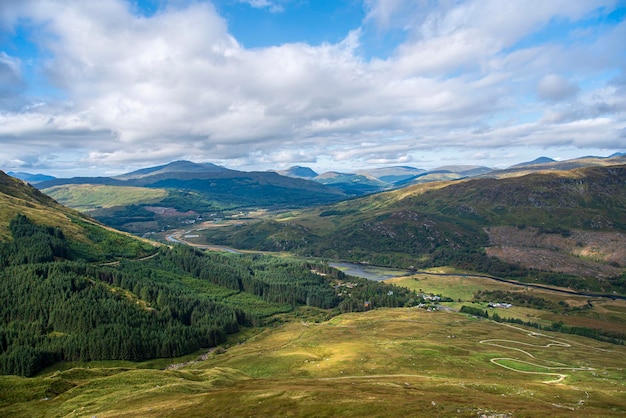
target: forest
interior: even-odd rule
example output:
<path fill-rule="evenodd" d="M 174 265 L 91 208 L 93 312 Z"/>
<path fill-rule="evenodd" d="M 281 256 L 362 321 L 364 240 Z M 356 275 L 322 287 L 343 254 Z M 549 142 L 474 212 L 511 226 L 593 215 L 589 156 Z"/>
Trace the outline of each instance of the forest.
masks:
<path fill-rule="evenodd" d="M 181 245 L 153 249 L 151 255 L 110 243 L 111 254 L 97 254 L 85 244 L 67 239 L 62 230 L 34 223 L 24 215 L 19 215 L 10 222 L 11 240 L 0 242 L 0 299 L 8 302 L 0 305 L 0 373 L 32 376 L 51 364 L 62 361 L 122 360 L 140 361 L 155 358 L 180 356 L 224 343 L 228 334 L 237 333 L 241 326 L 263 326 L 274 320 L 275 314 L 295 312 L 301 305 L 321 309 L 327 317 L 344 312 L 359 311 L 380 307 L 410 306 L 421 301 L 413 291 L 391 285 L 347 276 L 321 262 L 265 255 L 252 255 L 205 252 Z M 140 254 L 141 258 L 127 258 L 128 254 Z M 342 284 L 350 283 L 349 292 Z"/>

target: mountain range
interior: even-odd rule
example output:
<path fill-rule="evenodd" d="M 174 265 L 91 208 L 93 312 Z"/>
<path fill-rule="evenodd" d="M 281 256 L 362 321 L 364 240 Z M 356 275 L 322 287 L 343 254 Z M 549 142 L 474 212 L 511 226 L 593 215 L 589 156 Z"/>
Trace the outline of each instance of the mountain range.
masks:
<path fill-rule="evenodd" d="M 334 184 L 339 185 L 367 180 L 380 187 L 378 191 L 408 184 L 417 179 L 422 178 L 415 183 L 424 183 L 424 177 L 429 177 L 431 181 L 439 181 L 435 178 L 437 174 L 454 174 L 456 178 L 464 178 L 490 174 L 496 176 L 515 171 L 530 169 L 566 169 L 594 165 L 602 165 L 618 163 L 621 157 L 626 157 L 626 153 L 618 152 L 606 157 L 591 156 L 559 161 L 543 156 L 531 161 L 519 163 L 505 169 L 496 169 L 484 166 L 458 165 L 441 166 L 436 168 L 427 170 L 408 166 L 393 166 L 368 169 L 361 169 L 354 172 L 343 172 L 333 171 L 318 173 L 309 167 L 295 166 L 282 170 L 269 170 L 283 176 L 316 181 L 325 184 Z M 58 179 L 53 176 L 41 174 L 33 174 L 25 172 L 8 172 L 7 174 L 33 184 L 46 182 L 46 186 L 54 185 L 56 179 L 65 184 L 90 180 L 94 182 L 105 182 L 109 179 L 126 181 L 172 173 L 204 174 L 211 173 L 251 174 L 256 172 L 245 172 L 231 169 L 211 163 L 196 163 L 188 161 L 175 161 L 164 165 L 141 169 L 125 174 L 109 177 L 99 177 L 95 178 L 81 177 Z M 441 178 L 446 181 L 450 178 Z"/>
<path fill-rule="evenodd" d="M 390 190 L 405 188 L 412 185 L 472 178 L 496 178 L 518 176 L 532 172 L 566 170 L 579 167 L 602 166 L 626 162 L 626 156 L 615 155 L 610 157 L 588 157 L 563 161 L 558 161 L 545 157 L 499 170 L 481 166 L 451 165 L 428 170 L 405 166 L 399 166 L 360 170 L 354 173 L 328 172 L 320 174 L 307 167 L 295 166 L 287 170 L 277 172 L 269 171 L 248 172 L 229 169 L 215 164 L 178 161 L 111 177 L 85 177 L 44 179 L 39 175 L 18 174 L 64 205 L 78 209 L 113 227 L 136 233 L 141 233 L 170 228 L 178 222 L 228 211 L 246 211 L 258 209 L 275 209 L 302 208 L 314 205 L 322 205 Z"/>

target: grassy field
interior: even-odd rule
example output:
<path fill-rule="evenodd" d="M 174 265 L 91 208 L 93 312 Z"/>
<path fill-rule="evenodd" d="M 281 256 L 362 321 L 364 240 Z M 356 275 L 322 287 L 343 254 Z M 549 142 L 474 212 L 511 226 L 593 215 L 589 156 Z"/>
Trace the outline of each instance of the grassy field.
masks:
<path fill-rule="evenodd" d="M 80 211 L 88 211 L 97 208 L 107 208 L 115 206 L 125 206 L 134 204 L 156 202 L 168 196 L 168 191 L 161 189 L 155 189 L 140 187 L 127 187 L 103 185 L 81 184 L 73 184 L 69 185 L 55 186 L 42 191 L 62 204 Z"/>
<path fill-rule="evenodd" d="M 438 294 L 451 298 L 456 302 L 444 303 L 449 307 L 458 309 L 463 305 L 469 305 L 488 310 L 487 302 L 474 303 L 474 293 L 480 291 L 503 291 L 543 299 L 554 307 L 553 309 L 539 309 L 515 305 L 511 308 L 490 310 L 497 313 L 502 317 L 519 319 L 523 321 L 536 322 L 544 326 L 548 326 L 554 322 L 561 322 L 567 325 L 593 328 L 618 333 L 626 333 L 626 300 L 613 300 L 606 298 L 593 298 L 582 296 L 575 296 L 551 291 L 508 284 L 477 276 L 469 276 L 455 275 L 456 270 L 445 268 L 435 268 L 428 271 L 436 274 L 418 274 L 411 276 L 391 279 L 387 282 L 422 292 Z M 499 302 L 495 300 L 490 302 Z"/>
<path fill-rule="evenodd" d="M 186 357 L 174 369 L 164 370 L 165 362 L 76 365 L 66 364 L 35 378 L 0 377 L 0 416 L 90 416 L 105 417 L 182 416 L 186 417 L 229 416 L 475 416 L 623 416 L 626 412 L 626 348 L 580 337 L 547 332 L 535 333 L 524 327 L 498 323 L 453 312 L 428 312 L 414 308 L 397 308 L 342 315 L 322 323 L 292 322 L 269 328 L 236 341 L 203 357 Z"/>

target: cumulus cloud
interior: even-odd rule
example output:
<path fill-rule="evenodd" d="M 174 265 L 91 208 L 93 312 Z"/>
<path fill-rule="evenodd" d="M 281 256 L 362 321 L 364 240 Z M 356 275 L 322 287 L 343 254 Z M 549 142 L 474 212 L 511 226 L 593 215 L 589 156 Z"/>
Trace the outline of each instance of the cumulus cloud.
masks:
<path fill-rule="evenodd" d="M 36 43 L 48 53 L 43 70 L 64 96 L 63 100 L 17 110 L 4 105 L 0 112 L 0 140 L 4 146 L 0 159 L 25 161 L 45 147 L 72 151 L 82 163 L 110 167 L 159 163 L 179 158 L 231 162 L 242 166 L 311 162 L 318 158 L 376 164 L 417 161 L 421 151 L 431 149 L 489 149 L 524 145 L 613 147 L 625 127 L 624 100 L 619 87 L 600 83 L 579 84 L 611 68 L 626 68 L 623 56 L 606 50 L 620 46 L 625 24 L 595 35 L 593 43 L 566 37 L 568 45 L 536 42 L 527 47 L 517 45 L 557 18 L 574 22 L 613 5 L 614 1 L 501 1 L 489 0 L 447 1 L 366 0 L 363 27 L 346 34 L 343 42 L 313 46 L 302 42 L 246 50 L 229 31 L 226 21 L 209 2 L 195 2 L 163 9 L 150 16 L 137 15 L 124 0 L 78 2 L 67 0 L 4 1 L 0 7 L 0 21 L 6 29 L 27 18 L 37 29 Z M 388 58 L 368 60 L 359 54 L 363 33 L 373 24 L 383 31 L 398 25 L 408 34 Z M 21 80 L 19 61 L 0 51 L 0 86 Z M 272 8 L 284 3 L 265 0 L 248 0 L 251 7 Z M 12 91 L 6 94 L 17 97 L 23 93 Z M 535 91 L 541 102 L 528 94 Z M 581 54 L 587 58 L 578 66 Z"/>

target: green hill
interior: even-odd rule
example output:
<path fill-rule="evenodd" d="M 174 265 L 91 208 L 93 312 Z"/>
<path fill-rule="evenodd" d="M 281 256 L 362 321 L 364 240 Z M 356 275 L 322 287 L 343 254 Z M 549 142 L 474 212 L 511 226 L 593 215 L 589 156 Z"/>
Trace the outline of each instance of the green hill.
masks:
<path fill-rule="evenodd" d="M 248 340 L 233 340 L 214 351 L 200 353 L 174 361 L 128 362 L 73 363 L 33 378 L 10 376 L 0 377 L 0 413 L 4 416 L 115 416 L 124 417 L 167 416 L 360 417 L 364 415 L 382 417 L 466 417 L 567 416 L 620 417 L 626 412 L 624 393 L 625 347 L 603 343 L 578 336 L 536 331 L 521 325 L 512 326 L 453 312 L 432 312 L 416 309 L 385 309 L 356 314 L 346 314 L 321 323 L 297 321 L 249 335 Z"/>
<path fill-rule="evenodd" d="M 29 185 L 0 171 L 0 240 L 11 240 L 10 222 L 19 215 L 24 215 L 36 224 L 59 229 L 67 239 L 69 246 L 73 248 L 76 253 L 89 260 L 101 260 L 110 259 L 118 254 L 123 254 L 133 257 L 139 257 L 155 251 L 152 245 L 120 232 L 112 230 L 90 218 L 76 211 L 66 207 Z"/>
<path fill-rule="evenodd" d="M 449 265 L 499 276 L 549 283 L 582 290 L 626 292 L 624 277 L 626 255 L 619 243 L 625 244 L 623 233 L 626 229 L 626 165 L 529 174 L 522 176 L 498 179 L 486 178 L 424 184 L 344 202 L 318 209 L 288 214 L 243 228 L 224 228 L 207 231 L 209 242 L 243 248 L 296 251 L 300 254 L 356 261 L 388 266 L 420 268 Z M 521 252 L 527 251 L 537 255 L 539 250 L 549 252 L 555 262 L 542 263 L 539 256 L 526 259 L 522 254 L 517 258 L 508 252 L 507 241 L 502 241 L 503 228 L 507 228 L 509 246 L 516 245 Z M 614 249 L 600 257 L 589 258 L 586 254 L 592 254 L 603 236 L 606 242 L 615 242 Z M 604 270 L 603 275 L 594 274 L 595 268 L 573 271 L 565 267 L 574 259 L 587 266 L 596 264 Z M 525 245 L 518 238 L 522 235 L 534 234 L 535 239 L 527 239 Z"/>
<path fill-rule="evenodd" d="M 109 208 L 117 206 L 125 206 L 143 203 L 155 203 L 168 196 L 168 192 L 163 189 L 154 189 L 138 187 L 82 184 L 68 185 L 54 186 L 41 191 L 62 204 L 80 211 L 87 211 L 102 208 Z"/>

